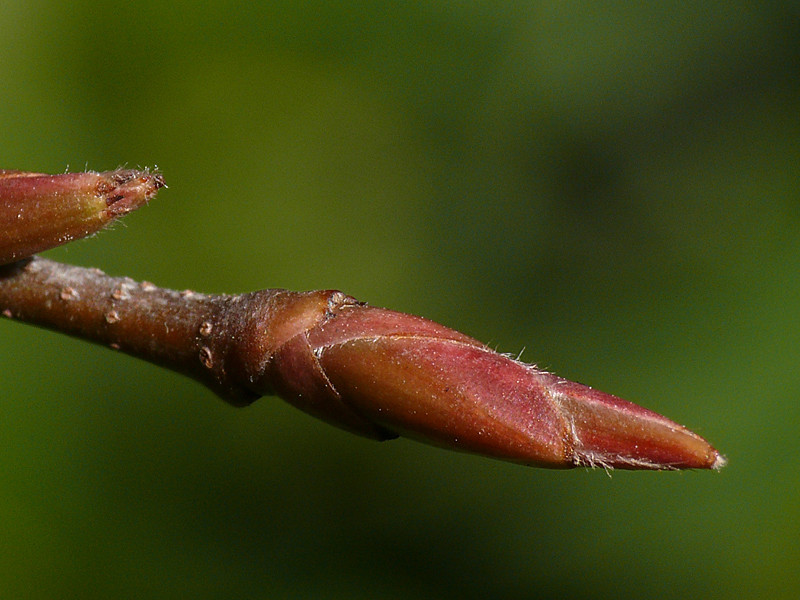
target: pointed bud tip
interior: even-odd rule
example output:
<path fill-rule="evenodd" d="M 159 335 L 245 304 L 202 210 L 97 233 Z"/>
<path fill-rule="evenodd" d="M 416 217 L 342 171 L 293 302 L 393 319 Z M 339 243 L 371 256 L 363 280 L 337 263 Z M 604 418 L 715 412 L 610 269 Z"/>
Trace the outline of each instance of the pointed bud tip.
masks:
<path fill-rule="evenodd" d="M 727 458 L 723 455 L 719 453 L 715 449 L 715 457 L 714 461 L 711 465 L 710 468 L 714 470 L 718 471 L 727 465 Z"/>
<path fill-rule="evenodd" d="M 116 219 L 142 206 L 155 196 L 158 190 L 166 186 L 163 176 L 157 171 L 151 173 L 149 170 L 118 169 L 118 170 L 99 174 L 103 177 L 102 193 L 105 197 L 108 208 L 104 211 L 109 219 Z"/>
<path fill-rule="evenodd" d="M 568 424 L 573 461 L 577 465 L 611 468 L 655 470 L 697 469 L 718 469 L 725 465 L 725 459 L 705 439 L 662 415 L 617 397 L 574 382 L 567 381 L 550 374 L 541 374 L 543 380 L 550 390 L 554 401 L 561 407 Z"/>

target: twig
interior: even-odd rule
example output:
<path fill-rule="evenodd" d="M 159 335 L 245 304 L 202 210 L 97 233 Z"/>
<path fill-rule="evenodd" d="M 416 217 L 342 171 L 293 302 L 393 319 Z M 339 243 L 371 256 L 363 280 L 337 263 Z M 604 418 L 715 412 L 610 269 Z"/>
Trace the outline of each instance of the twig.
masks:
<path fill-rule="evenodd" d="M 365 305 L 338 291 L 292 292 L 274 289 L 235 296 L 214 296 L 161 289 L 150 283 L 111 277 L 97 270 L 71 266 L 36 257 L 0 268 L 0 314 L 103 344 L 197 378 L 233 405 L 245 406 L 264 394 L 276 394 L 309 413 L 355 433 L 381 440 L 404 435 L 439 445 L 532 465 L 564 468 L 583 465 L 637 469 L 720 468 L 726 460 L 702 438 L 660 415 L 615 397 L 546 373 L 497 353 L 476 340 L 425 319 Z"/>

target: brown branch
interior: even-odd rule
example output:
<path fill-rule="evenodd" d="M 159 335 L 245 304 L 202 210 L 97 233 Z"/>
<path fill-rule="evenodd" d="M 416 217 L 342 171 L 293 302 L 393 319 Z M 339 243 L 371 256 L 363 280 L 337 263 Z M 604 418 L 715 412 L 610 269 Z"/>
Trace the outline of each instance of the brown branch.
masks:
<path fill-rule="evenodd" d="M 0 268 L 0 314 L 104 344 L 197 378 L 234 405 L 246 405 L 264 394 L 276 394 L 309 413 L 355 433 L 382 440 L 402 434 L 438 445 L 533 465 L 562 468 L 583 465 L 637 469 L 720 468 L 726 460 L 702 438 L 662 416 L 615 397 L 557 377 L 511 359 L 462 334 L 425 319 L 365 305 L 338 291 L 320 291 L 303 293 L 269 290 L 236 296 L 215 296 L 161 289 L 149 283 L 111 277 L 97 270 L 68 266 L 37 257 Z"/>

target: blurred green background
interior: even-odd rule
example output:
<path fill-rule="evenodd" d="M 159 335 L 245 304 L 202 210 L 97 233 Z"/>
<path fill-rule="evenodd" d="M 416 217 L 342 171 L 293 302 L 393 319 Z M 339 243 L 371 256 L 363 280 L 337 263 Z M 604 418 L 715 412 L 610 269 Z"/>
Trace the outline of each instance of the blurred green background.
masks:
<path fill-rule="evenodd" d="M 190 380 L 101 348 L 12 322 L 0 322 L 0 595 L 4 598 L 619 598 L 796 598 L 800 587 L 800 476 L 797 469 L 800 378 L 800 216 L 798 194 L 800 150 L 800 12 L 794 3 L 566 3 L 468 2 L 77 3 L 16 0 L 0 4 L 0 167 L 50 172 L 158 165 L 171 188 L 111 232 L 49 252 L 51 256 L 180 289 L 235 292 L 268 287 L 343 289 L 365 301 L 432 318 L 560 374 L 638 402 L 693 428 L 729 456 L 723 472 L 651 473 L 535 470 L 402 441 L 379 444 L 343 433 L 270 398 L 236 411 Z"/>

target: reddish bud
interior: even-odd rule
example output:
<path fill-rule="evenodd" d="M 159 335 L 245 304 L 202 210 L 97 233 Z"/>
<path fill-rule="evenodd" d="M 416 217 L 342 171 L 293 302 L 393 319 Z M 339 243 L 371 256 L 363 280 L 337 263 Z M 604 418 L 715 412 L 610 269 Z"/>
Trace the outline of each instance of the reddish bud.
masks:
<path fill-rule="evenodd" d="M 5 264 L 41 251 L 96 232 L 114 220 L 146 203 L 165 184 L 160 174 L 132 170 L 119 170 L 102 173 L 67 173 L 60 175 L 49 175 L 17 171 L 0 170 L 0 264 Z"/>
<path fill-rule="evenodd" d="M 662 416 L 624 400 L 560 378 L 499 354 L 474 339 L 425 319 L 361 304 L 339 292 L 316 293 L 316 305 L 304 296 L 304 308 L 316 317 L 306 320 L 293 336 L 281 335 L 260 380 L 261 391 L 273 391 L 302 410 L 345 429 L 373 438 L 384 439 L 402 435 L 437 445 L 531 465 L 566 468 L 585 465 L 629 469 L 721 468 L 726 460 L 701 437 Z M 288 322 L 278 310 L 272 317 L 283 323 Z"/>

